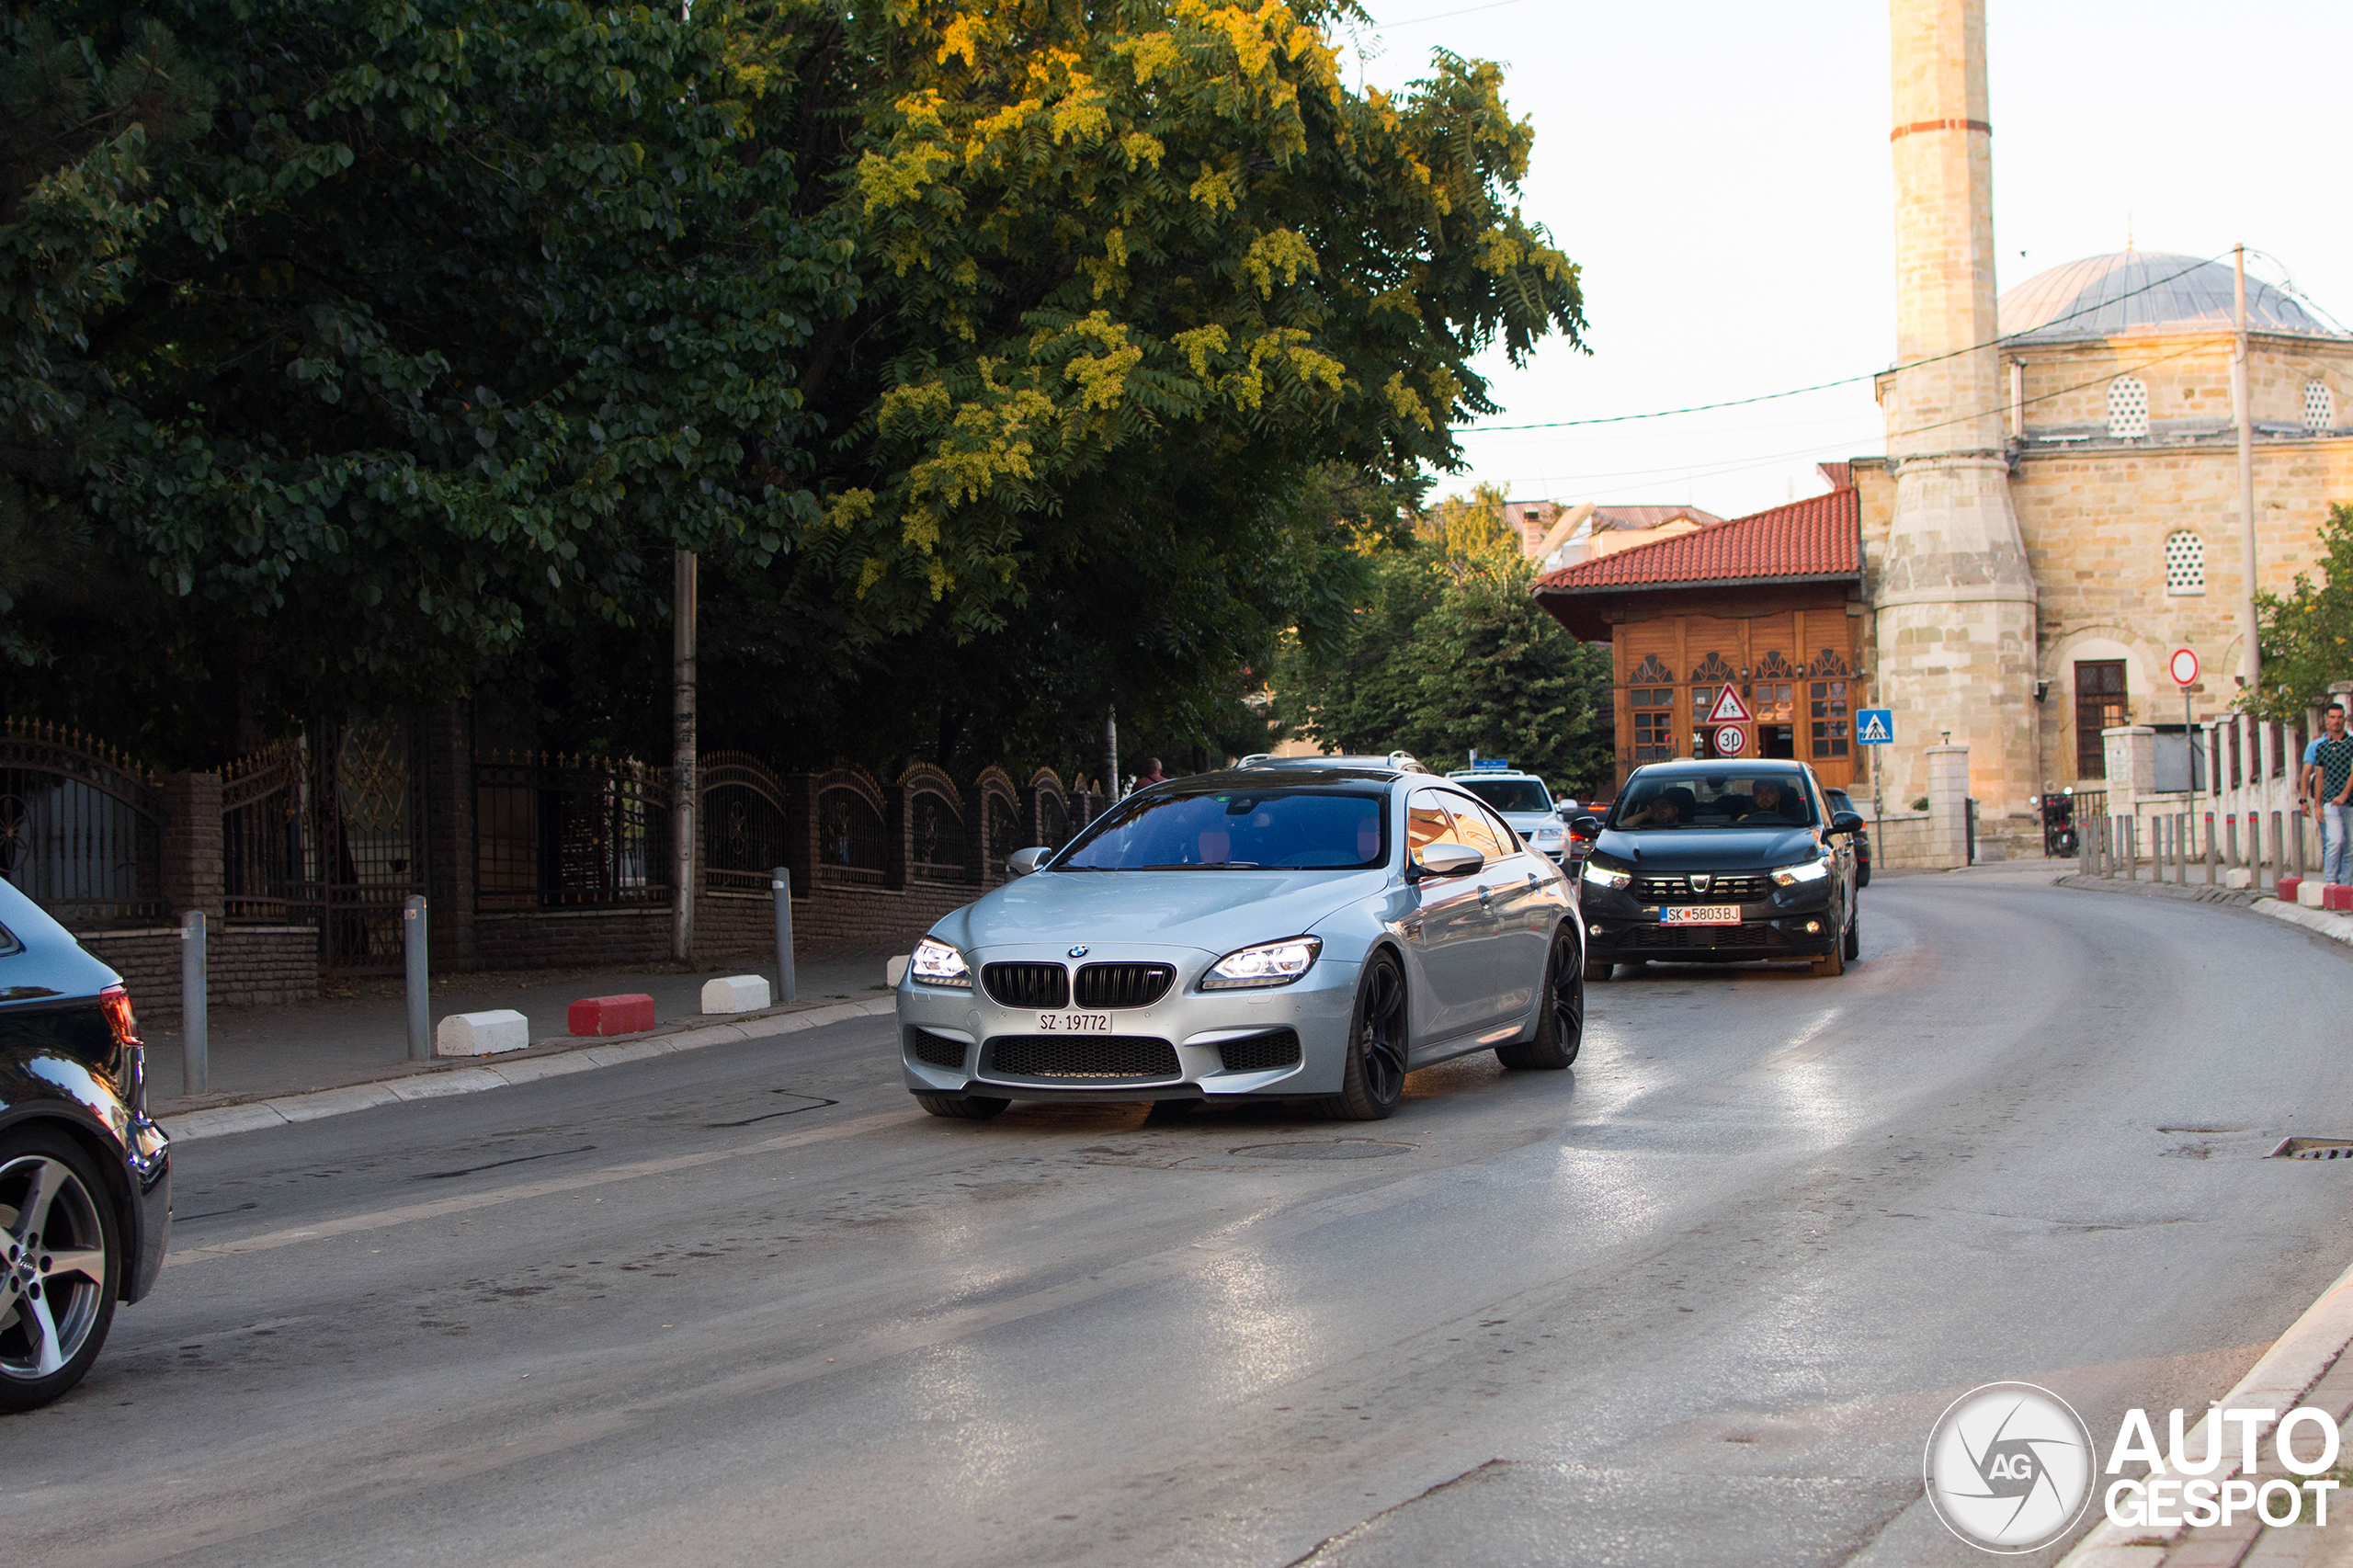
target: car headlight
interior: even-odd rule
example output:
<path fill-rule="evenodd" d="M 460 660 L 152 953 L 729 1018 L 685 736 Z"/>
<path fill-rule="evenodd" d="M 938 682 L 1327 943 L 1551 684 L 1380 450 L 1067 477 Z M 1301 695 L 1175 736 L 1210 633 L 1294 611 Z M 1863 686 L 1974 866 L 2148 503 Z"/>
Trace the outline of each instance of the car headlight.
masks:
<path fill-rule="evenodd" d="M 918 942 L 911 958 L 910 973 L 920 983 L 970 990 L 972 986 L 971 973 L 961 953 L 953 947 L 926 937 Z"/>
<path fill-rule="evenodd" d="M 1557 843 L 1563 837 L 1563 830 L 1556 826 L 1540 826 L 1531 830 L 1529 836 L 1532 843 Z"/>
<path fill-rule="evenodd" d="M 1623 888 L 1631 880 L 1631 874 L 1623 869 L 1605 866 L 1588 859 L 1585 864 L 1583 877 L 1586 881 L 1608 888 Z"/>
<path fill-rule="evenodd" d="M 1775 869 L 1769 873 L 1776 885 L 1788 886 L 1802 882 L 1821 881 L 1828 875 L 1830 861 L 1825 858 L 1810 860 Z"/>
<path fill-rule="evenodd" d="M 1273 987 L 1291 983 L 1306 972 L 1320 952 L 1321 939 L 1310 936 L 1246 947 L 1225 955 L 1213 964 L 1200 983 L 1202 990 Z"/>

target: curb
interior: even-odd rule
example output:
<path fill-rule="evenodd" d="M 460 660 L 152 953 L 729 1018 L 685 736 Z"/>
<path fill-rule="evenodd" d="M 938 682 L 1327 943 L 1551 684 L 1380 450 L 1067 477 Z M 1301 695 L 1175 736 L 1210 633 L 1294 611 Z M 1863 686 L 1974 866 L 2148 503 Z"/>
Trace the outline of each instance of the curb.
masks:
<path fill-rule="evenodd" d="M 2353 1267 L 2348 1267 L 2192 1429 L 2183 1441 L 2184 1452 L 2204 1452 L 2214 1440 L 2208 1429 L 2222 1409 L 2270 1409 L 2284 1415 L 2315 1386 L 2353 1340 Z M 2061 1560 L 2059 1568 L 2157 1568 L 2177 1547 L 2194 1541 L 2196 1537 L 2181 1530 L 2160 1544 L 2148 1544 L 2148 1527 L 2123 1527 L 2103 1520 Z"/>
<path fill-rule="evenodd" d="M 2299 927 L 2344 945 L 2353 945 L 2353 918 L 2289 903 L 2259 890 L 2128 881 L 2078 875 L 2061 878 L 2052 885 L 2080 890 L 2216 904 L 2240 909 Z"/>
<path fill-rule="evenodd" d="M 501 1066 L 474 1065 L 192 1111 L 172 1117 L 165 1130 L 174 1142 L 226 1135 L 354 1112 L 386 1105 L 490 1090 L 722 1044 L 771 1038 L 895 1011 L 895 996 L 831 1005 L 737 1023 L 700 1026 L 674 1032 L 517 1061 Z"/>

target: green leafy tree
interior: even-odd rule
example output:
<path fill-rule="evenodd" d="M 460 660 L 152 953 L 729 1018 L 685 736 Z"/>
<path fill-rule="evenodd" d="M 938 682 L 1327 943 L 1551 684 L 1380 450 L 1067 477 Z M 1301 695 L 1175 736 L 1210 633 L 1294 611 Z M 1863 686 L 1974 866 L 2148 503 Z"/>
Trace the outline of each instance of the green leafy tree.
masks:
<path fill-rule="evenodd" d="M 0 460 L 33 517 L 72 512 L 137 591 L 21 606 L 10 625 L 59 660 L 9 687 L 9 705 L 144 717 L 153 749 L 188 757 L 243 719 L 392 707 L 479 691 L 540 723 L 642 746 L 657 733 L 670 549 L 703 551 L 708 733 L 770 753 L 1056 760 L 1086 754 L 1108 704 L 1164 747 L 1233 732 L 1281 635 L 1331 644 L 1362 574 L 1354 525 L 1322 501 L 1323 474 L 1406 494 L 1459 460 L 1450 427 L 1493 405 L 1472 358 L 1582 331 L 1576 270 L 1514 204 L 1530 144 L 1491 66 L 1438 55 L 1430 78 L 1395 97 L 1347 89 L 1324 29 L 1344 6 L 1298 4 L 711 0 L 685 10 L 599 10 L 555 0 L 66 3 L 1 34 L 0 115 L 47 130 L 3 168 Z"/>
<path fill-rule="evenodd" d="M 2320 581 L 2300 572 L 2290 592 L 2284 596 L 2258 595 L 2257 608 L 2262 666 L 2261 689 L 2245 699 L 2247 709 L 2269 720 L 2291 722 L 2302 719 L 2310 707 L 2324 699 L 2331 683 L 2353 678 L 2353 506 L 2336 504 L 2320 529 Z"/>
<path fill-rule="evenodd" d="M 1437 770 L 1465 766 L 1470 751 L 1506 758 L 1577 793 L 1586 793 L 1611 775 L 1610 650 L 1575 642 L 1532 599 L 1533 566 L 1522 559 L 1503 518 L 1502 495 L 1484 487 L 1467 498 L 1449 498 L 1416 519 L 1411 542 L 1374 557 L 1370 587 L 1343 645 L 1321 656 L 1302 645 L 1289 649 L 1276 674 L 1280 714 L 1298 732 L 1334 750 L 1378 754 L 1402 746 Z"/>

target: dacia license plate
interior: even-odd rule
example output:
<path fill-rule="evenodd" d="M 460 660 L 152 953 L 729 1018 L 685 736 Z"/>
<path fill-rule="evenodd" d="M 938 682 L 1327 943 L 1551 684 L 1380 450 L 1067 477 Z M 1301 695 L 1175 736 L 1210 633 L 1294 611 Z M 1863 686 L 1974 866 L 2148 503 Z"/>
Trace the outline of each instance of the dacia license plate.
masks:
<path fill-rule="evenodd" d="M 1741 924 L 1741 907 L 1736 904 L 1711 904 L 1664 908 L 1661 913 L 1662 925 L 1734 926 Z"/>
<path fill-rule="evenodd" d="M 1108 1013 L 1040 1012 L 1039 1028 L 1040 1033 L 1095 1033 L 1108 1034 L 1111 1030 L 1111 1020 Z"/>

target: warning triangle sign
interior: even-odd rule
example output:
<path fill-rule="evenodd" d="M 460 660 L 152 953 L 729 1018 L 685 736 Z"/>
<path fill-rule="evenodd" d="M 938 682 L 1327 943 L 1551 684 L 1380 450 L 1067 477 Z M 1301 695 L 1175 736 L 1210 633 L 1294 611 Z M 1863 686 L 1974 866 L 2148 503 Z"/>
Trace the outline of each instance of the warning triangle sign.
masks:
<path fill-rule="evenodd" d="M 1865 744 L 1887 744 L 1893 740 L 1885 722 L 1878 711 L 1872 711 L 1866 716 L 1859 733 L 1858 740 Z"/>
<path fill-rule="evenodd" d="M 1726 684 L 1705 722 L 1711 725 L 1733 723 L 1745 723 L 1753 722 L 1753 714 L 1742 700 L 1737 687 Z"/>

